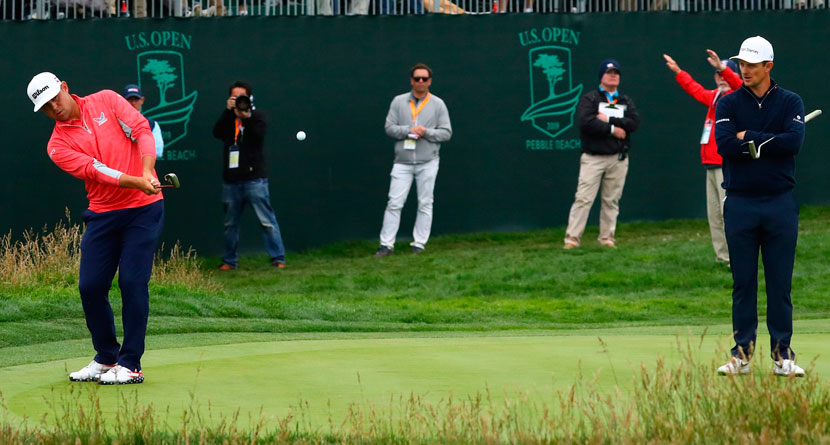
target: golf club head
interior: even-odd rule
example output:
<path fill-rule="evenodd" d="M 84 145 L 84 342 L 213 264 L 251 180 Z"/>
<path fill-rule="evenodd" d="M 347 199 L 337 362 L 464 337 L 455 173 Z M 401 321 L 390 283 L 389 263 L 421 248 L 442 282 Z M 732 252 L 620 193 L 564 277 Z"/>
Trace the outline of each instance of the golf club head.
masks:
<path fill-rule="evenodd" d="M 164 176 L 165 181 L 167 185 L 161 187 L 165 187 L 176 188 L 176 189 L 180 188 L 180 183 L 178 178 L 176 174 L 174 173 L 169 173 Z"/>
<path fill-rule="evenodd" d="M 808 122 L 822 114 L 822 110 L 821 109 L 817 109 L 805 115 L 804 123 Z"/>
<path fill-rule="evenodd" d="M 754 159 L 758 159 L 759 157 L 759 153 L 754 142 L 755 141 L 750 141 L 746 144 L 748 145 L 749 152 L 753 160 Z"/>

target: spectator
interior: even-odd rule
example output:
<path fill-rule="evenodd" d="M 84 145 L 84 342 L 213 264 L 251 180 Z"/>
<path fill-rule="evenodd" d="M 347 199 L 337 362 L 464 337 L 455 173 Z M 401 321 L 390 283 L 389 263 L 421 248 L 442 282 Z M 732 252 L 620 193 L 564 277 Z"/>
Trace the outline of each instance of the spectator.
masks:
<path fill-rule="evenodd" d="M 534 12 L 534 6 L 535 0 L 498 0 L 498 10 L 493 12 L 503 13 L 514 12 L 519 12 L 530 13 Z M 550 10 L 553 11 L 558 12 L 558 2 L 554 0 Z M 521 7 L 522 3 L 524 7 Z"/>
<path fill-rule="evenodd" d="M 707 213 L 711 236 L 717 262 L 729 264 L 729 254 L 724 231 L 723 214 L 723 202 L 725 198 L 725 191 L 722 186 L 723 181 L 722 160 L 718 153 L 713 129 L 716 105 L 721 98 L 739 88 L 743 82 L 737 72 L 737 65 L 731 60 L 720 60 L 717 54 L 711 50 L 707 50 L 709 63 L 717 70 L 714 75 L 716 89 L 708 90 L 694 80 L 687 72 L 683 71 L 671 57 L 664 54 L 667 66 L 671 70 L 676 73 L 675 79 L 687 93 L 708 108 L 700 141 L 701 147 L 701 159 L 706 172 L 706 183 Z"/>
<path fill-rule="evenodd" d="M 83 97 L 71 95 L 66 82 L 62 82 L 53 74 L 46 72 L 33 76 L 26 91 L 34 104 L 34 111 L 41 110 L 56 123 L 46 149 L 48 155 L 58 167 L 85 182 L 90 207 L 82 215 L 85 226 L 81 247 L 81 255 L 78 285 L 87 326 L 97 355 L 89 365 L 69 375 L 70 381 L 97 381 L 102 384 L 135 384 L 144 382 L 140 361 L 145 349 L 145 336 L 149 311 L 149 283 L 157 241 L 163 225 L 164 208 L 160 185 L 154 169 L 155 155 L 153 138 L 145 118 L 115 92 L 106 90 Z M 117 270 L 122 302 L 123 344 L 118 344 L 113 314 L 108 294 Z"/>
<path fill-rule="evenodd" d="M 333 15 L 333 11 L 332 0 L 306 0 L 306 15 L 325 15 L 329 16 Z"/>
<path fill-rule="evenodd" d="M 140 112 L 145 101 L 141 88 L 138 85 L 130 84 L 123 89 L 122 95 L 136 110 Z M 164 144 L 161 130 L 159 124 L 154 120 L 145 117 L 149 124 L 154 138 L 155 144 L 156 156 L 159 160 L 163 158 Z"/>
<path fill-rule="evenodd" d="M 348 12 L 349 15 L 368 15 L 369 11 L 370 0 L 351 0 Z"/>
<path fill-rule="evenodd" d="M 229 87 L 229 97 L 226 101 L 226 108 L 213 127 L 213 135 L 224 143 L 223 182 L 222 198 L 225 212 L 224 227 L 225 246 L 222 262 L 219 268 L 223 270 L 232 270 L 238 267 L 239 220 L 246 204 L 250 204 L 259 220 L 263 233 L 265 247 L 270 256 L 271 265 L 283 269 L 286 265 L 284 247 L 278 223 L 271 205 L 264 153 L 264 142 L 267 126 L 265 119 L 254 107 L 251 85 L 243 81 L 236 81 Z"/>
<path fill-rule="evenodd" d="M 744 84 L 736 93 L 724 97 L 717 106 L 715 131 L 718 150 L 723 159 L 724 185 L 727 197 L 724 206 L 725 230 L 729 248 L 733 280 L 732 305 L 733 334 L 735 342 L 730 361 L 718 369 L 719 374 L 745 374 L 750 372 L 750 360 L 754 352 L 758 321 L 757 298 L 759 248 L 763 255 L 767 300 L 767 325 L 770 336 L 770 347 L 774 374 L 804 376 L 804 370 L 795 363 L 795 354 L 790 346 L 793 330 L 791 289 L 798 230 L 799 209 L 793 191 L 795 183 L 795 155 L 799 152 L 804 136 L 804 104 L 798 95 L 779 86 L 769 75 L 773 66 L 773 47 L 765 38 L 758 36 L 745 39 L 737 56 Z"/>
<path fill-rule="evenodd" d="M 614 59 L 606 59 L 601 63 L 598 75 L 600 83 L 599 88 L 583 95 L 577 107 L 577 117 L 580 127 L 582 151 L 577 189 L 574 202 L 571 208 L 564 243 L 565 250 L 579 247 L 591 208 L 598 192 L 601 188 L 601 203 L 599 241 L 603 246 L 615 247 L 615 234 L 619 205 L 628 169 L 628 154 L 631 140 L 629 135 L 639 127 L 639 116 L 632 100 L 628 96 L 618 93 L 621 75 L 619 63 Z"/>
<path fill-rule="evenodd" d="M 439 166 L 439 156 L 440 144 L 450 140 L 452 133 L 451 123 L 447 108 L 443 100 L 429 92 L 432 81 L 432 70 L 424 64 L 417 64 L 411 70 L 411 91 L 397 96 L 392 100 L 386 119 L 385 128 L 386 134 L 396 140 L 394 147 L 395 157 L 391 175 L 390 188 L 380 236 L 380 246 L 374 257 L 383 257 L 393 254 L 395 241 L 400 222 L 400 214 L 414 179 L 417 188 L 418 210 L 413 233 L 412 252 L 417 254 L 423 251 L 430 235 L 433 213 L 433 192 Z"/>

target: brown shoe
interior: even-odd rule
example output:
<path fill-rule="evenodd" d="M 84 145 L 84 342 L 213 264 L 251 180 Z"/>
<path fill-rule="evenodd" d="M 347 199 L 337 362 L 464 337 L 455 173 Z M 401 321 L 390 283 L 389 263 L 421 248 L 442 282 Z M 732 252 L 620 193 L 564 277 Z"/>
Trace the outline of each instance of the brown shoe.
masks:
<path fill-rule="evenodd" d="M 616 248 L 615 242 L 611 240 L 601 240 L 600 243 L 603 246 L 610 248 Z"/>
<path fill-rule="evenodd" d="M 563 246 L 563 249 L 568 250 L 573 249 L 579 247 L 579 244 L 570 241 L 566 241 Z"/>
<path fill-rule="evenodd" d="M 286 268 L 286 264 L 283 262 L 276 262 L 272 263 L 272 266 L 280 269 L 285 268 Z"/>
<path fill-rule="evenodd" d="M 230 271 L 235 269 L 235 268 L 225 263 L 224 263 L 220 265 L 218 269 L 224 271 Z"/>

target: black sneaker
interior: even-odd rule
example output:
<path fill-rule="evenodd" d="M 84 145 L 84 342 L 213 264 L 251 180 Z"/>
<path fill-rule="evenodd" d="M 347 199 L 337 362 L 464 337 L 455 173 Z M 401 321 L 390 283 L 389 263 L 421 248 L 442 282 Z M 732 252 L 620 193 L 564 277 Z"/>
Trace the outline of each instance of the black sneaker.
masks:
<path fill-rule="evenodd" d="M 415 254 L 419 254 L 423 252 L 424 250 L 424 248 L 423 247 L 413 246 L 412 249 L 412 253 Z"/>
<path fill-rule="evenodd" d="M 375 251 L 374 257 L 379 258 L 380 258 L 392 255 L 394 253 L 394 249 L 386 246 L 380 246 L 376 252 Z"/>

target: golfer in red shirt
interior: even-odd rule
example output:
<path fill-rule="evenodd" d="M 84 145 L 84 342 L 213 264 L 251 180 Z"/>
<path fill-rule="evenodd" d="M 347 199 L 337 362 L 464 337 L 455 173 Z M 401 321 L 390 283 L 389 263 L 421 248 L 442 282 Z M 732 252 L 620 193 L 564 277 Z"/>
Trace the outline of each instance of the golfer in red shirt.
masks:
<path fill-rule="evenodd" d="M 86 225 L 81 245 L 79 288 L 87 325 L 97 354 L 89 365 L 69 375 L 70 381 L 96 381 L 102 384 L 126 384 L 143 382 L 144 378 L 140 362 L 143 352 L 149 308 L 148 288 L 155 250 L 164 220 L 163 199 L 154 166 L 156 158 L 154 139 L 146 119 L 116 92 L 106 90 L 83 97 L 70 94 L 66 82 L 62 82 L 52 73 L 45 72 L 34 76 L 26 89 L 36 112 L 40 110 L 56 121 L 47 149 L 48 155 L 58 167 L 85 182 L 90 207 L 81 216 Z M 114 317 L 108 295 L 116 270 L 122 299 L 123 344 L 119 344 L 115 332 Z"/>

